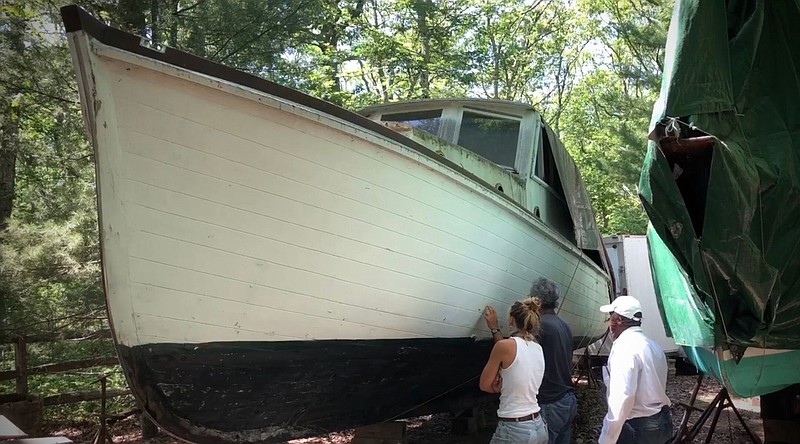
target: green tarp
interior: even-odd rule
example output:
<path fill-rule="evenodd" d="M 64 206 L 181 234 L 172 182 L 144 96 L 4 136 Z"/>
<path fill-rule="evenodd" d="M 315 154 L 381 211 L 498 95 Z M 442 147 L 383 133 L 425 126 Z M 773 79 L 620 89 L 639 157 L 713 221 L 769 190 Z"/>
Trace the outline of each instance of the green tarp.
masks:
<path fill-rule="evenodd" d="M 795 349 L 800 347 L 800 153 L 800 3 L 794 0 L 755 1 L 677 0 L 669 33 L 662 89 L 651 123 L 653 141 L 649 143 L 640 182 L 641 198 L 652 224 L 651 243 L 653 270 L 660 301 L 677 343 L 698 346 L 722 345 L 735 350 L 750 346 Z M 687 141 L 713 135 L 711 146 L 685 149 Z M 678 150 L 666 149 L 671 138 Z M 707 343 L 713 333 L 714 344 Z"/>

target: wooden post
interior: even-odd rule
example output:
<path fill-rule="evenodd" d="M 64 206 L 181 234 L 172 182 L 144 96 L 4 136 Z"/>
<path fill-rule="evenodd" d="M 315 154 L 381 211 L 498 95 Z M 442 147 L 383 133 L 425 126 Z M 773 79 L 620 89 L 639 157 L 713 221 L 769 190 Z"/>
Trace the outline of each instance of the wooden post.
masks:
<path fill-rule="evenodd" d="M 797 442 L 798 436 L 800 436 L 800 384 L 795 384 L 778 391 L 760 397 L 760 412 L 763 424 L 765 444 L 776 444 Z"/>
<path fill-rule="evenodd" d="M 102 375 L 99 380 L 101 383 L 101 393 L 102 395 L 101 400 L 100 427 L 93 440 L 92 439 L 92 444 L 113 444 L 113 440 L 108 430 L 106 411 L 106 397 L 107 375 Z"/>
<path fill-rule="evenodd" d="M 364 426 L 356 428 L 351 444 L 407 444 L 406 429 L 406 423 L 402 421 L 395 421 Z"/>
<path fill-rule="evenodd" d="M 479 426 L 478 423 L 478 417 L 480 413 L 478 407 L 474 407 L 465 410 L 456 415 L 451 417 L 451 430 L 454 435 L 465 436 L 477 434 Z"/>
<path fill-rule="evenodd" d="M 159 430 L 157 426 L 150 420 L 149 416 L 145 413 L 141 413 L 139 416 L 141 426 L 142 436 L 143 439 L 150 439 L 158 437 Z"/>
<path fill-rule="evenodd" d="M 16 381 L 16 393 L 23 396 L 28 396 L 27 363 L 27 346 L 24 337 L 17 337 L 15 340 L 15 371 L 17 372 Z"/>

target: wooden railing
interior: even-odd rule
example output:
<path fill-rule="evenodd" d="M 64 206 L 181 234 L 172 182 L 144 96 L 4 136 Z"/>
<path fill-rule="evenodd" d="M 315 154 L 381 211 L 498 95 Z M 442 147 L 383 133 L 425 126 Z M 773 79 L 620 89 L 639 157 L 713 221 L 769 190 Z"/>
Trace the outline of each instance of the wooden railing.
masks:
<path fill-rule="evenodd" d="M 53 342 L 63 340 L 99 339 L 112 337 L 109 330 L 102 330 L 91 334 L 71 333 L 56 335 L 46 335 L 22 337 L 16 337 L 10 340 L 0 341 L 0 344 L 14 344 L 14 370 L 6 371 L 0 371 L 0 381 L 16 380 L 16 394 L 26 397 L 30 396 L 28 378 L 33 375 L 52 374 L 103 366 L 118 365 L 118 360 L 116 356 L 74 360 L 30 367 L 28 363 L 28 345 L 34 343 Z M 73 392 L 41 397 L 44 406 L 63 404 L 102 399 L 103 395 L 99 389 L 95 391 Z M 129 389 L 111 389 L 105 391 L 105 397 L 108 398 L 130 394 Z"/>

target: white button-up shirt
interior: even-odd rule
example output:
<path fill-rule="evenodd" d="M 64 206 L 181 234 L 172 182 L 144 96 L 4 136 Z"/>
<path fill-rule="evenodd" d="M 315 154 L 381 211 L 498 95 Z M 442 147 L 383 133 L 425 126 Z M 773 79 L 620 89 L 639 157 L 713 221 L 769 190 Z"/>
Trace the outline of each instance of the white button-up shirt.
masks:
<path fill-rule="evenodd" d="M 670 398 L 665 394 L 668 370 L 666 358 L 662 350 L 657 344 L 642 333 L 641 327 L 629 327 L 622 332 L 614 342 L 608 359 L 607 372 L 604 368 L 603 376 L 607 389 L 608 412 L 603 421 L 603 426 L 598 442 L 602 444 L 611 444 L 616 443 L 625 421 L 632 418 L 647 417 L 659 413 L 662 407 L 670 405 Z"/>

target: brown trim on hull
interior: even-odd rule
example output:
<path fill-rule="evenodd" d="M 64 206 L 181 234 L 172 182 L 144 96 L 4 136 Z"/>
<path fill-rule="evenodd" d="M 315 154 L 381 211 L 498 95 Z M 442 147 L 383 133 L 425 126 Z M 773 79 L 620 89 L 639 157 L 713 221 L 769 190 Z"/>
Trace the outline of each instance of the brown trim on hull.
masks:
<path fill-rule="evenodd" d="M 673 138 L 673 137 L 661 139 L 659 141 L 660 146 L 664 153 L 668 157 L 677 154 L 691 154 L 702 153 L 713 148 L 717 138 L 713 136 L 696 136 L 698 137 L 682 138 Z"/>
<path fill-rule="evenodd" d="M 534 214 L 507 195 L 497 190 L 490 184 L 469 171 L 420 144 L 387 128 L 380 124 L 358 114 L 328 102 L 248 73 L 166 46 L 162 52 L 142 46 L 142 38 L 102 23 L 78 5 L 69 5 L 61 8 L 60 12 L 67 32 L 83 31 L 104 44 L 178 67 L 224 80 L 302 105 L 354 124 L 404 145 L 450 168 L 482 186 L 487 190 L 509 202 L 533 218 Z"/>

